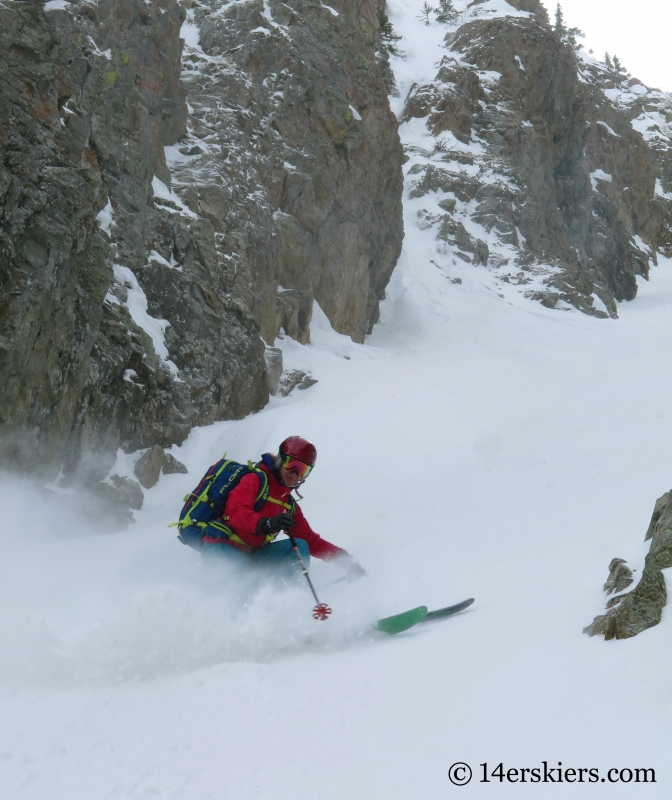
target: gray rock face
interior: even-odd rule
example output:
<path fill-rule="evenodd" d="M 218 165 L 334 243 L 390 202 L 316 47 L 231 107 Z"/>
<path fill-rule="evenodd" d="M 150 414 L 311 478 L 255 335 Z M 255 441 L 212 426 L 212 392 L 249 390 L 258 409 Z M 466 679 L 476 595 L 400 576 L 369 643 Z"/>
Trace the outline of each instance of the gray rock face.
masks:
<path fill-rule="evenodd" d="M 136 463 L 134 469 L 134 473 L 141 486 L 147 489 L 152 488 L 158 481 L 166 456 L 164 449 L 158 445 L 154 445 L 145 452 Z"/>
<path fill-rule="evenodd" d="M 164 474 L 187 474 L 187 467 L 169 453 L 166 453 L 162 447 L 157 444 L 150 448 L 139 458 L 134 467 L 134 473 L 140 485 L 147 489 L 151 488 L 157 484 L 159 480 L 161 472 Z M 113 480 L 117 476 L 112 476 Z"/>
<path fill-rule="evenodd" d="M 661 496 L 656 502 L 648 530 L 645 537 L 645 541 L 651 540 L 655 533 L 659 531 L 661 520 L 663 521 L 663 525 L 665 525 L 665 519 L 668 518 L 668 522 L 672 523 L 672 519 L 669 519 L 670 515 L 670 510 L 672 506 L 672 490 Z"/>
<path fill-rule="evenodd" d="M 371 0 L 333 3 L 330 9 L 311 0 L 225 5 L 219 0 L 192 3 L 191 18 L 200 31 L 199 46 L 187 46 L 184 79 L 192 112 L 187 139 L 194 155 L 173 165 L 174 178 L 191 209 L 206 218 L 220 234 L 216 241 L 218 255 L 227 266 L 230 290 L 252 314 L 266 342 L 271 345 L 280 328 L 302 343 L 308 340 L 313 297 L 319 302 L 335 329 L 361 342 L 378 318 L 378 305 L 400 251 L 403 232 L 401 206 L 403 154 L 387 99 L 378 46 L 378 12 Z"/>
<path fill-rule="evenodd" d="M 313 297 L 319 301 L 335 327 L 360 342 L 377 318 L 379 302 L 401 247 L 401 149 L 383 84 L 384 60 L 377 56 L 378 16 L 372 2 L 334 3 L 336 14 L 312 2 L 187 3 L 192 21 L 185 50 L 178 34 L 187 12 L 172 0 L 102 0 L 95 5 L 84 2 L 45 12 L 42 1 L 0 4 L 0 460 L 17 467 L 54 473 L 63 464 L 71 479 L 94 484 L 108 473 L 118 446 L 127 451 L 182 442 L 193 425 L 243 416 L 265 405 L 269 390 L 264 351 L 281 327 L 300 342 L 308 342 Z M 188 119 L 186 93 L 193 112 Z"/>
<path fill-rule="evenodd" d="M 0 7 L 0 44 L 6 76 L 0 100 L 0 146 L 5 160 L 1 170 L 0 331 L 4 345 L 0 350 L 0 433 L 3 459 L 14 466 L 55 468 L 60 462 L 88 483 L 104 477 L 118 445 L 129 451 L 149 444 L 182 441 L 194 423 L 244 414 L 263 405 L 267 396 L 262 345 L 254 322 L 227 305 L 216 260 L 210 256 L 214 234 L 202 220 L 188 218 L 155 196 L 155 175 L 170 184 L 163 148 L 184 133 L 186 110 L 181 75 L 179 28 L 186 13 L 175 4 L 129 0 L 103 0 L 95 7 L 84 3 L 44 13 L 40 3 L 17 3 Z M 149 335 L 137 303 L 156 319 L 171 318 L 165 329 L 165 353 L 156 353 L 157 340 Z M 179 365 L 180 382 L 166 364 L 169 357 Z M 83 453 L 99 453 L 80 469 Z M 108 220 L 99 225 L 95 218 L 106 207 Z M 179 271 L 157 254 L 166 251 Z"/>
<path fill-rule="evenodd" d="M 478 3 L 470 4 L 470 20 L 446 37 L 448 51 L 432 84 L 413 87 L 407 99 L 403 119 L 423 118 L 436 143 L 430 164 L 418 162 L 410 170 L 417 175 L 410 195 L 418 198 L 435 191 L 458 204 L 441 215 L 425 213 L 423 225 L 431 226 L 460 258 L 501 270 L 501 281 L 537 284 L 524 291 L 551 308 L 563 301 L 597 317 L 608 315 L 594 304 L 593 294 L 603 302 L 610 316 L 617 316 L 617 301 L 632 299 L 636 293 L 636 274 L 646 277 L 659 249 L 669 251 L 670 199 L 665 197 L 665 177 L 672 174 L 668 162 L 672 137 L 659 126 L 671 99 L 576 53 L 553 33 L 538 0 L 514 0 L 510 5 L 535 15 L 528 18 L 479 19 Z M 502 269 L 512 262 L 526 276 L 524 281 L 513 281 L 515 274 Z"/>
<path fill-rule="evenodd" d="M 144 497 L 142 489 L 136 481 L 116 475 L 112 475 L 109 482 L 100 482 L 90 486 L 76 495 L 77 500 L 73 505 L 71 497 L 69 509 L 64 502 L 62 512 L 64 516 L 71 515 L 77 518 L 80 528 L 82 521 L 89 520 L 90 531 L 95 534 L 116 532 L 127 528 L 130 524 L 135 522 L 132 509 L 138 510 L 142 508 Z"/>
<path fill-rule="evenodd" d="M 186 466 L 169 453 L 164 454 L 163 466 L 162 470 L 164 474 L 187 474 L 188 470 Z"/>
<path fill-rule="evenodd" d="M 280 383 L 279 390 L 280 394 L 285 397 L 289 395 L 296 388 L 303 391 L 319 382 L 301 370 L 292 370 L 284 375 Z"/>
<path fill-rule="evenodd" d="M 283 358 L 282 351 L 278 348 L 272 347 L 268 347 L 265 352 L 266 365 L 270 394 L 275 395 L 278 391 L 283 370 Z"/>
<path fill-rule="evenodd" d="M 629 586 L 634 580 L 632 570 L 627 566 L 627 562 L 623 559 L 619 558 L 613 558 L 609 565 L 609 576 L 603 587 L 606 594 L 610 594 L 614 592 L 619 593 Z"/>
<path fill-rule="evenodd" d="M 632 637 L 659 623 L 667 598 L 666 585 L 662 570 L 672 567 L 672 490 L 657 500 L 645 540 L 651 540 L 651 545 L 639 583 L 631 592 L 617 596 L 609 602 L 607 612 L 596 617 L 583 631 L 591 635 L 604 635 L 606 639 L 620 639 Z M 604 591 L 623 591 L 632 581 L 632 573 L 623 569 L 625 565 L 622 559 L 614 559 L 610 565 L 610 575 Z"/>
<path fill-rule="evenodd" d="M 507 0 L 512 7 L 518 10 L 534 13 L 536 20 L 542 23 L 549 21 L 548 14 L 546 10 L 539 0 Z"/>
<path fill-rule="evenodd" d="M 138 510 L 142 508 L 144 501 L 144 494 L 139 484 L 131 479 L 127 478 L 123 478 L 117 475 L 111 475 L 110 480 L 116 491 L 116 496 L 121 506 L 124 505 L 131 509 Z"/>

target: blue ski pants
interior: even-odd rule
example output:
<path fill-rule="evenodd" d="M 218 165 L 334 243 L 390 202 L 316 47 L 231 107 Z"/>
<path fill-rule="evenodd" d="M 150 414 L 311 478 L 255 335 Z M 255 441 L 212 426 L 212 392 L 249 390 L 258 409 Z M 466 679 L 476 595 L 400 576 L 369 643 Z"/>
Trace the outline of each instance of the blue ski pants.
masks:
<path fill-rule="evenodd" d="M 210 562 L 221 558 L 231 565 L 238 566 L 243 569 L 260 567 L 283 579 L 293 579 L 300 575 L 301 569 L 297 558 L 289 539 L 283 539 L 258 549 L 248 552 L 224 543 L 203 543 L 202 557 Z M 308 545 L 303 539 L 295 539 L 296 543 L 302 559 L 307 569 L 309 568 L 310 556 Z"/>

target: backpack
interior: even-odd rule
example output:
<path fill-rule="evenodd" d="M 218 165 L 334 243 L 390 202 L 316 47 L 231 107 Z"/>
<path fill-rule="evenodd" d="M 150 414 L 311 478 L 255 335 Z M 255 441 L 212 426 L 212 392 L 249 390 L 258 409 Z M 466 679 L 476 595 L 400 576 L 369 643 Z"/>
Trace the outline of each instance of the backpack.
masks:
<path fill-rule="evenodd" d="M 195 489 L 184 498 L 184 503 L 177 526 L 179 531 L 178 539 L 184 544 L 200 550 L 202 546 L 202 537 L 205 529 L 210 524 L 222 517 L 229 494 L 239 483 L 244 476 L 251 473 L 258 474 L 260 481 L 260 488 L 253 508 L 256 512 L 266 503 L 269 492 L 268 477 L 265 472 L 253 466 L 251 461 L 246 465 L 227 459 L 225 453 L 223 458 L 210 467 Z M 233 535 L 233 530 L 218 522 L 216 526 L 224 534 Z"/>

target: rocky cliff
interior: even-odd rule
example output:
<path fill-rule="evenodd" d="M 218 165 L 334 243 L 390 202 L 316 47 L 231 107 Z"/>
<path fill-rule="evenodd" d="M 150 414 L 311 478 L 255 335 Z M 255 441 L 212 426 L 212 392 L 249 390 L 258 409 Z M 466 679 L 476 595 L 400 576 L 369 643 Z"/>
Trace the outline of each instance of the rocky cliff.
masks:
<path fill-rule="evenodd" d="M 659 254 L 672 257 L 672 95 L 655 89 L 572 46 L 555 33 L 539 0 L 476 0 L 446 22 L 435 13 L 426 16 L 427 27 L 442 24 L 444 53 L 433 81 L 411 86 L 403 106 L 400 131 L 407 155 L 406 178 L 409 208 L 417 214 L 418 226 L 435 232 L 437 258 L 433 263 L 448 275 L 458 260 L 492 272 L 493 283 L 516 285 L 524 295 L 558 311 L 574 308 L 597 317 L 617 317 L 619 303 L 636 297 L 638 276 L 646 279 Z M 672 566 L 672 491 L 658 499 L 647 535 L 652 543 L 640 576 L 621 558 L 612 559 L 604 589 L 609 597 L 606 608 L 584 631 L 610 639 L 631 637 L 659 623 L 668 597 L 663 570 Z"/>
<path fill-rule="evenodd" d="M 651 543 L 641 575 L 635 587 L 627 592 L 623 591 L 633 582 L 633 575 L 623 559 L 613 559 L 610 565 L 610 574 L 604 589 L 609 594 L 616 592 L 607 603 L 606 613 L 597 616 L 583 631 L 591 636 L 604 635 L 606 640 L 630 638 L 659 623 L 667 600 L 667 588 L 662 570 L 672 568 L 672 490 L 661 496 L 656 502 L 645 540 Z"/>
<path fill-rule="evenodd" d="M 461 259 L 495 269 L 501 281 L 521 285 L 525 293 L 552 308 L 576 307 L 595 316 L 617 316 L 617 302 L 635 298 L 637 274 L 646 278 L 659 250 L 670 253 L 669 135 L 670 97 L 610 68 L 564 42 L 553 31 L 538 0 L 478 1 L 446 27 L 445 52 L 434 81 L 411 89 L 403 113 L 403 121 L 424 120 L 427 133 L 408 149 L 412 179 L 411 197 L 437 199 L 440 211 L 427 206 L 422 213 L 424 226 L 435 226 L 438 240 Z"/>
<path fill-rule="evenodd" d="M 106 475 L 118 446 L 127 451 L 182 441 L 193 425 L 242 416 L 263 406 L 268 397 L 265 351 L 281 328 L 300 341 L 307 342 L 313 297 L 320 303 L 335 328 L 360 342 L 378 318 L 378 305 L 401 248 L 401 148 L 385 87 L 386 59 L 379 51 L 379 15 L 372 2 L 246 2 L 150 0 L 101 0 L 96 4 L 51 0 L 0 4 L 0 436 L 2 461 L 13 466 L 78 474 L 93 482 Z"/>
<path fill-rule="evenodd" d="M 336 329 L 360 342 L 378 318 L 378 306 L 401 248 L 402 160 L 422 226 L 435 228 L 440 253 L 485 269 L 551 308 L 575 307 L 597 316 L 617 315 L 617 302 L 635 297 L 637 275 L 646 277 L 658 251 L 672 253 L 671 99 L 571 48 L 555 35 L 538 0 L 477 0 L 445 25 L 445 52 L 433 82 L 411 88 L 403 110 L 406 156 L 387 100 L 391 73 L 380 29 L 385 5 L 368 0 L 290 0 L 186 0 L 6 1 L 0 9 L 0 463 L 95 481 L 107 474 L 118 446 L 127 451 L 181 442 L 193 426 L 242 416 L 264 406 L 282 368 L 270 347 L 281 329 L 302 343 L 309 341 L 313 299 L 319 303 Z"/>

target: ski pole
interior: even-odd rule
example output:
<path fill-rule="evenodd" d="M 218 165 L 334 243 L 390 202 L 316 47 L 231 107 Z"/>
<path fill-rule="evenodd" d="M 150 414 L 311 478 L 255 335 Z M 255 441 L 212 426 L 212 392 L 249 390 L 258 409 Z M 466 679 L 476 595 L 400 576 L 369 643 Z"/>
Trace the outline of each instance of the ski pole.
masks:
<path fill-rule="evenodd" d="M 346 576 L 342 576 L 330 582 L 322 587 L 320 588 L 322 589 L 327 588 L 341 582 L 343 582 L 347 580 Z"/>
<path fill-rule="evenodd" d="M 318 620 L 326 621 L 333 610 L 326 604 L 320 602 L 301 556 L 295 539 L 289 530 L 284 530 L 288 536 L 302 571 L 307 581 L 317 605 L 313 608 L 313 617 Z"/>

